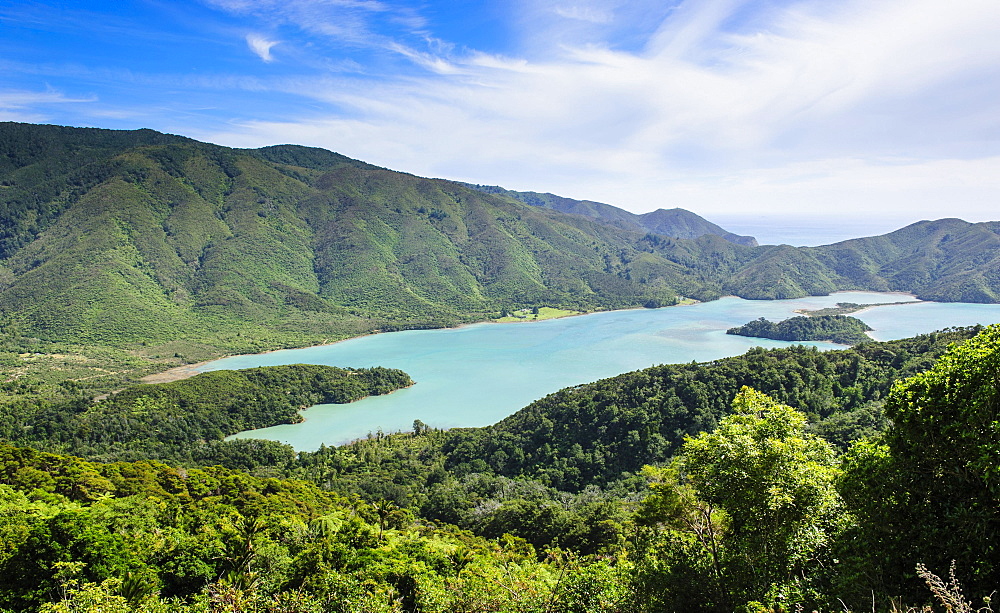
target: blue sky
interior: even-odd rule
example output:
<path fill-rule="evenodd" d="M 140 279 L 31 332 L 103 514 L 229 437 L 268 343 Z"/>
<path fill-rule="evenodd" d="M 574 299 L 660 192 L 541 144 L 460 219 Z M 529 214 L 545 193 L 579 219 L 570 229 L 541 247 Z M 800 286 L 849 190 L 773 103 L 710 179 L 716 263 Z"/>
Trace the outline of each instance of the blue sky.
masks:
<path fill-rule="evenodd" d="M 419 0 L 163 0 L 106 2 L 41 0 L 0 2 L 0 120 L 118 128 L 150 128 L 241 148 L 289 142 L 323 147 L 382 166 L 419 174 L 604 201 L 638 212 L 680 206 L 711 218 L 730 215 L 841 215 L 900 221 L 957 216 L 973 221 L 1000 219 L 1000 3 L 995 0 L 771 0 L 625 1 L 517 0 L 488 2 Z"/>

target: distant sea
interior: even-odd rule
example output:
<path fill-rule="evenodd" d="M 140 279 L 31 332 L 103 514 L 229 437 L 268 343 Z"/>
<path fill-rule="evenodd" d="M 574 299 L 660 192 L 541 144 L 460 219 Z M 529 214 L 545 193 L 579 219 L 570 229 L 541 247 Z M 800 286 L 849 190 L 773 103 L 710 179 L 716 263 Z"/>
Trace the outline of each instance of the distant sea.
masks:
<path fill-rule="evenodd" d="M 830 244 L 854 238 L 882 235 L 906 226 L 919 220 L 893 219 L 884 218 L 872 219 L 821 217 L 758 216 L 752 215 L 717 215 L 705 217 L 710 221 L 735 234 L 754 236 L 760 245 L 773 244 L 786 244 L 794 246 L 816 246 Z"/>

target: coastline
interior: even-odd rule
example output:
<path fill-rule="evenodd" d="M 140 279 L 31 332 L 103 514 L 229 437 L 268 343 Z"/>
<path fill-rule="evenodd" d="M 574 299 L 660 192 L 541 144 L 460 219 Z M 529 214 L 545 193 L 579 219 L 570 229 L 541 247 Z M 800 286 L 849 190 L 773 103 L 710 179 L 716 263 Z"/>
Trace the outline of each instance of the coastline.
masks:
<path fill-rule="evenodd" d="M 189 378 L 201 373 L 200 368 L 212 362 L 231 357 L 250 354 L 226 354 L 213 359 L 175 367 L 140 378 L 140 382 L 146 384 L 168 383 Z M 517 321 L 504 322 L 488 319 L 476 322 L 469 322 L 447 327 L 457 329 L 469 326 L 483 324 L 516 324 L 531 323 L 569 317 L 575 317 L 608 311 L 599 310 L 578 312 L 542 319 L 528 319 Z M 310 347 L 327 347 L 350 340 L 387 333 L 381 330 L 375 330 L 370 332 L 325 343 L 300 347 L 287 347 L 256 352 L 251 355 L 264 355 L 280 351 L 302 349 Z M 700 302 L 693 299 L 687 299 L 680 303 L 660 308 L 669 308 L 675 306 L 686 306 Z M 610 309 L 613 310 L 629 310 L 647 308 L 640 306 L 624 309 Z"/>
<path fill-rule="evenodd" d="M 214 361 L 245 354 L 228 354 L 204 361 L 175 367 L 142 377 L 139 382 L 150 384 L 174 382 L 192 377 L 203 372 L 199 369 Z M 575 317 L 604 312 L 606 310 L 596 310 L 569 314 L 554 318 L 535 320 L 530 319 L 514 322 L 501 322 L 494 320 L 484 320 L 477 322 L 470 322 L 459 324 L 455 328 L 484 324 L 521 324 L 570 317 Z M 252 355 L 264 355 L 279 351 L 301 349 L 309 347 L 328 347 L 349 340 L 385 333 L 384 331 L 376 330 L 371 332 L 316 345 L 308 345 L 301 347 L 288 347 L 268 350 L 255 353 Z M 700 303 L 701 301 L 688 298 L 678 303 L 660 308 L 682 307 Z M 878 292 L 888 294 L 893 294 L 916 298 L 913 294 L 902 292 Z M 637 306 L 624 309 L 610 309 L 624 311 L 642 309 L 647 307 Z M 829 294 L 847 293 L 859 290 L 840 290 Z M 882 305 L 874 305 L 866 308 L 874 308 Z M 924 302 L 915 299 L 914 303 Z"/>
<path fill-rule="evenodd" d="M 848 315 L 859 314 L 880 307 L 922 303 L 927 301 L 917 298 L 914 294 L 907 292 L 877 292 L 888 295 L 905 296 L 913 299 L 904 301 L 877 303 L 861 304 L 856 308 L 846 310 L 839 314 Z M 838 307 L 834 307 L 826 309 L 796 309 L 792 311 L 796 314 L 810 316 L 810 314 L 819 311 L 830 310 L 834 310 Z M 846 293 L 859 290 L 843 290 L 829 293 L 829 297 L 839 293 Z"/>
<path fill-rule="evenodd" d="M 198 369 L 213 360 L 175 367 L 157 373 L 153 373 L 140 378 L 140 382 L 144 384 L 156 384 L 172 382 L 189 378 L 200 373 Z"/>
<path fill-rule="evenodd" d="M 313 406 L 303 407 L 298 409 L 296 415 L 300 418 L 299 421 L 283 424 L 277 424 L 240 432 L 225 436 L 222 440 L 226 441 L 244 439 L 252 439 L 257 437 L 249 436 L 244 437 L 240 434 L 254 433 L 266 429 L 289 425 L 300 425 L 308 422 L 308 417 L 303 413 L 319 405 L 311 405 Z M 411 388 L 418 383 L 414 381 L 409 385 L 398 388 L 377 396 L 388 396 L 403 390 Z M 346 405 L 353 404 L 374 396 L 369 395 L 344 403 L 328 403 L 326 404 Z M 360 437 L 341 443 L 336 443 L 335 446 L 339 446 L 364 439 Z M 387 434 L 400 434 L 407 431 L 402 430 L 398 430 Z M 291 445 L 291 443 L 284 441 L 276 441 L 285 444 Z M 267 439 L 270 440 L 278 440 L 276 439 Z"/>

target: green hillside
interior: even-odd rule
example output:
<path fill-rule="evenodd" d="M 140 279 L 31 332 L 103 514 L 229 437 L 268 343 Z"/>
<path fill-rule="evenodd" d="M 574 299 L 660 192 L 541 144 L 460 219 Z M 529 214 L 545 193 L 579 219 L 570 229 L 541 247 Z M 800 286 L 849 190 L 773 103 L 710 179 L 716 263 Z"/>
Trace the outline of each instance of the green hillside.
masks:
<path fill-rule="evenodd" d="M 413 384 L 408 375 L 399 370 L 383 368 L 345 369 L 328 366 L 296 364 L 229 371 L 215 371 L 168 383 L 135 385 L 98 401 L 72 394 L 47 399 L 41 394 L 21 399 L 8 392 L 0 403 L 0 439 L 49 451 L 70 453 L 101 461 L 148 459 L 201 464 L 227 463 L 250 446 L 259 451 L 263 446 L 276 452 L 272 459 L 293 455 L 282 446 L 268 441 L 234 441 L 223 443 L 225 437 L 247 430 L 303 421 L 299 411 L 317 404 L 348 403 L 367 396 L 382 395 Z"/>
<path fill-rule="evenodd" d="M 251 339 L 264 346 L 306 344 L 387 328 L 447 325 L 495 316 L 501 309 L 548 304 L 589 310 L 671 302 L 677 293 L 669 277 L 684 276 L 674 264 L 656 256 L 646 263 L 644 236 L 489 196 L 447 181 L 428 180 L 372 167 L 322 150 L 288 146 L 239 151 L 164 135 L 2 124 L 0 140 L 7 149 L 1 178 L 0 224 L 3 228 L 0 307 L 41 338 L 98 344 L 163 343 L 178 337 L 209 341 L 226 350 L 241 349 Z M 640 281 L 628 278 L 632 259 L 650 272 Z"/>
<path fill-rule="evenodd" d="M 807 248 L 821 264 L 835 272 L 838 278 L 851 280 L 861 286 L 877 289 L 912 292 L 922 299 L 949 302 L 996 303 L 1000 298 L 1000 222 L 968 223 L 958 219 L 943 219 L 935 221 L 922 221 L 883 236 L 854 239 L 823 247 Z"/>
<path fill-rule="evenodd" d="M 998 223 L 971 224 L 957 220 L 921 222 L 887 235 L 814 248 L 739 245 L 711 232 L 690 241 L 524 203 L 501 194 L 489 194 L 455 182 L 426 179 L 371 166 L 325 150 L 287 145 L 240 151 L 146 130 L 130 132 L 5 123 L 0 124 L 0 303 L 5 326 L 42 341 L 125 348 L 156 359 L 197 359 L 221 354 L 320 343 L 379 330 L 442 326 L 497 317 L 501 311 L 545 305 L 579 311 L 673 304 L 679 295 L 708 301 L 727 293 L 754 299 L 788 298 L 847 289 L 908 291 L 929 299 L 992 302 L 1000 297 Z"/>
<path fill-rule="evenodd" d="M 594 218 L 625 229 L 652 233 L 674 238 L 694 239 L 707 234 L 720 236 L 733 243 L 748 246 L 757 246 L 755 237 L 737 235 L 722 228 L 689 211 L 680 208 L 660 209 L 643 214 L 635 214 L 611 205 L 587 200 L 577 200 L 546 193 L 508 190 L 498 186 L 470 185 L 469 186 L 483 192 L 507 196 L 530 205 L 548 208 L 566 213 Z"/>

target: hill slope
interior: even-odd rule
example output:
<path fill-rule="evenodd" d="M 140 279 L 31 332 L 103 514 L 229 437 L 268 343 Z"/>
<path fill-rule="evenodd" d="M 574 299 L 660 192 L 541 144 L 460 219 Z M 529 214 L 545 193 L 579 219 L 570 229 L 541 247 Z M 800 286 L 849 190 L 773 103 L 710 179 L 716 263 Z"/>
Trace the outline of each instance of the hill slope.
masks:
<path fill-rule="evenodd" d="M 794 297 L 846 289 L 899 290 L 934 299 L 992 302 L 1000 297 L 998 223 L 970 224 L 957 220 L 921 222 L 887 235 L 814 248 L 740 246 L 712 233 L 688 241 L 524 203 L 448 181 L 425 179 L 372 166 L 325 150 L 287 145 L 241 151 L 149 131 L 117 131 L 3 123 L 0 127 L 0 309 L 9 324 L 16 323 L 24 333 L 44 339 L 121 346 L 160 346 L 178 337 L 208 344 L 210 354 L 309 344 L 384 329 L 446 325 L 494 317 L 503 309 L 547 305 L 586 310 L 671 304 L 679 294 L 705 300 L 728 294 L 757 299 Z"/>
<path fill-rule="evenodd" d="M 910 291 L 927 300 L 990 303 L 1000 302 L 1000 222 L 969 223 L 959 219 L 950 218 L 933 221 L 921 221 L 882 236 L 854 239 L 827 246 L 804 249 L 815 254 L 819 262 L 842 277 L 874 289 L 883 288 L 892 291 Z"/>
<path fill-rule="evenodd" d="M 624 273 L 628 261 L 640 255 L 641 235 L 492 197 L 449 182 L 423 179 L 374 167 L 321 150 L 289 146 L 240 151 L 163 135 L 4 124 L 0 129 L 5 155 L 0 180 L 0 256 L 0 305 L 6 314 L 17 314 L 39 336 L 103 343 L 161 341 L 182 333 L 200 337 L 250 335 L 270 342 L 298 334 L 291 343 L 356 334 L 385 326 L 442 325 L 491 316 L 502 308 L 547 303 L 595 309 L 671 302 L 675 289 L 661 280 L 630 281 Z M 657 279 L 678 275 L 677 266 L 661 258 L 652 263 Z"/>
<path fill-rule="evenodd" d="M 507 190 L 498 186 L 468 185 L 475 189 L 488 193 L 508 196 L 530 205 L 548 208 L 562 212 L 594 218 L 628 230 L 648 232 L 674 238 L 693 239 L 709 234 L 720 236 L 728 241 L 745 246 L 758 246 L 755 237 L 737 235 L 727 231 L 720 227 L 691 212 L 681 208 L 661 209 L 642 214 L 635 214 L 611 205 L 587 200 L 576 200 L 546 193 Z"/>

